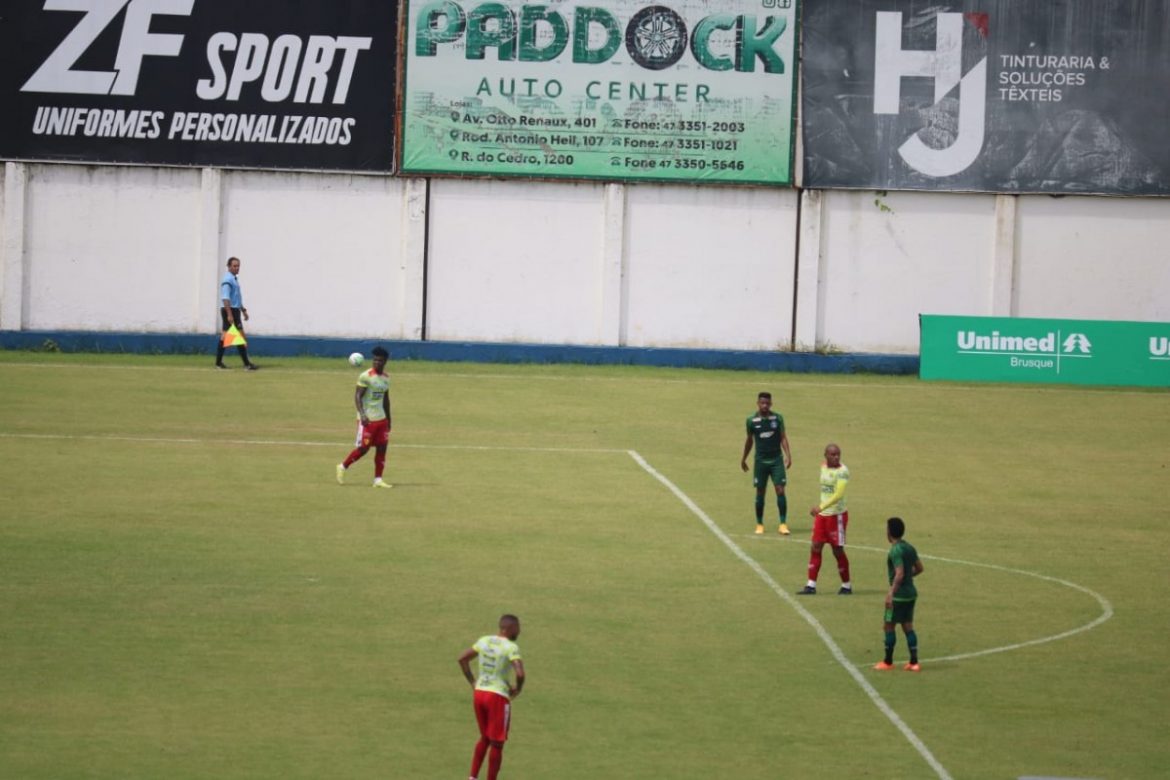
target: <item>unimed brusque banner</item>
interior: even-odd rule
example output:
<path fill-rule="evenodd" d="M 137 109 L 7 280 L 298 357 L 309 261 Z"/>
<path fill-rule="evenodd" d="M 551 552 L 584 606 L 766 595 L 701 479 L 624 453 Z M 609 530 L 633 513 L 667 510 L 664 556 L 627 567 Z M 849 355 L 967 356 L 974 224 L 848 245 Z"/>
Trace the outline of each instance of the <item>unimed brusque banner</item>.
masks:
<path fill-rule="evenodd" d="M 403 172 L 741 183 L 787 185 L 792 182 L 793 105 L 798 12 L 795 0 L 680 0 L 658 4 L 634 0 L 569 0 L 547 4 L 461 0 L 407 0 L 402 167 Z"/>
<path fill-rule="evenodd" d="M 0 16 L 0 158 L 237 167 L 390 171 L 393 167 L 397 23 L 396 3 L 379 0 L 63 0 L 5 0 Z"/>
<path fill-rule="evenodd" d="M 921 379 L 1170 387 L 1170 323 L 1062 320 L 921 315 L 920 375 Z"/>
<path fill-rule="evenodd" d="M 802 48 L 804 187 L 1142 195 L 1170 195 L 1170 4 L 1165 0 L 820 0 L 805 7 Z"/>

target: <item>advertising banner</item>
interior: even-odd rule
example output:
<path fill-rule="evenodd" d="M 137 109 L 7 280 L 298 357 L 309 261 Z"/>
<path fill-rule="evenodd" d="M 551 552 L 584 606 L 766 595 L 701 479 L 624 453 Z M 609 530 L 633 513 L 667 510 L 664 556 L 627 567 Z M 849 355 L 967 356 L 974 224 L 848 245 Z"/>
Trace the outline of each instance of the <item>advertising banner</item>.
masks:
<path fill-rule="evenodd" d="M 550 4 L 471 0 L 407 0 L 401 169 L 406 172 L 791 185 L 797 15 L 796 0 L 675 0 L 666 6 L 631 0 L 566 0 Z"/>
<path fill-rule="evenodd" d="M 1165 0 L 1062 0 L 1058 2 L 1007 0 L 952 0 L 929 4 L 912 0 L 826 0 L 807 6 L 803 27 L 803 91 L 804 187 L 1139 195 L 1170 195 L 1170 145 L 1165 142 L 1170 116 L 1170 22 Z"/>
<path fill-rule="evenodd" d="M 379 0 L 228 2 L 221 0 L 7 0 L 0 23 L 0 158 L 199 166 L 390 171 L 393 163 L 397 24 L 396 3 Z"/>
<path fill-rule="evenodd" d="M 921 315 L 920 377 L 925 380 L 947 380 L 1170 387 L 1170 323 L 1028 319 Z"/>

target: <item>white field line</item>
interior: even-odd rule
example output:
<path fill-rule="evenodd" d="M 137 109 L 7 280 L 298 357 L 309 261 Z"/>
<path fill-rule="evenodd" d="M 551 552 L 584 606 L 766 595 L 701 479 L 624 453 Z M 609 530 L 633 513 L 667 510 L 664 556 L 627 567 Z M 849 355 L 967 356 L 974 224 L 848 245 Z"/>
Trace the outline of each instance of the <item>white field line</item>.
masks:
<path fill-rule="evenodd" d="M 1111 603 L 1097 592 L 1073 582 L 1029 571 L 976 562 L 925 555 L 923 559 L 980 567 L 1028 576 L 1052 582 L 1083 592 L 1095 599 L 1102 608 L 1102 614 L 1091 622 L 1058 634 L 1014 644 L 954 655 L 922 659 L 933 662 L 967 659 L 1046 643 L 1069 637 L 1092 629 L 1110 619 L 1114 613 Z M 131 443 L 213 445 L 324 447 L 344 449 L 350 445 L 346 442 L 324 442 L 284 440 L 157 437 L 142 437 L 95 434 L 43 434 L 0 432 L 1 439 L 114 441 Z M 564 453 L 629 454 L 630 450 L 615 448 L 568 448 L 517 446 L 473 445 L 394 444 L 394 448 L 410 449 Z M 883 548 L 849 545 L 850 549 L 860 549 L 885 553 Z M 759 541 L 754 535 L 743 535 L 747 538 Z M 789 544 L 800 540 L 779 540 Z"/>
<path fill-rule="evenodd" d="M 1095 599 L 1102 608 L 1102 614 L 1089 623 L 1051 636 L 984 650 L 942 657 L 932 660 L 937 661 L 947 661 L 958 660 L 993 654 L 1051 642 L 1073 636 L 1095 628 L 1110 619 L 1114 613 L 1111 603 L 1100 594 L 1088 588 L 1070 581 L 1033 572 L 990 564 L 951 559 L 934 556 L 921 556 L 926 559 L 981 567 L 1009 573 L 1024 575 L 1059 584 L 1084 593 Z"/>
<path fill-rule="evenodd" d="M 265 446 L 324 447 L 344 449 L 350 445 L 346 442 L 323 442 L 286 440 L 155 437 L 142 437 L 94 434 L 41 434 L 0 432 L 0 439 L 107 441 L 154 444 L 167 444 Z M 936 560 L 951 563 L 982 567 L 1031 577 L 1056 583 L 1088 594 L 1102 606 L 1102 614 L 1091 622 L 1061 633 L 1024 642 L 955 655 L 922 659 L 931 662 L 962 660 L 1046 643 L 1069 637 L 1092 629 L 1113 617 L 1113 607 L 1109 601 L 1093 590 L 1069 581 L 1029 571 L 976 562 L 923 555 L 924 560 Z M 628 454 L 633 451 L 617 448 L 568 448 L 517 446 L 469 445 L 395 444 L 393 448 L 408 449 L 565 453 Z M 850 548 L 884 552 L 882 548 L 850 545 Z M 744 535 L 748 538 L 757 539 L 752 535 Z"/>
<path fill-rule="evenodd" d="M 95 434 L 91 435 L 77 434 L 43 434 L 0 432 L 0 438 L 43 440 L 80 440 L 172 444 L 205 444 L 214 445 L 225 444 L 259 446 L 326 447 L 341 449 L 352 448 L 353 444 L 343 441 L 325 442 L 284 440 L 197 438 L 161 437 L 143 437 Z M 391 448 L 446 450 L 499 451 L 526 452 L 625 454 L 628 450 L 616 448 L 566 448 L 523 446 L 410 444 L 394 443 Z"/>
<path fill-rule="evenodd" d="M 776 595 L 784 601 L 811 626 L 839 664 L 843 667 L 877 707 L 900 732 L 930 766 L 941 780 L 951 780 L 951 776 L 915 733 L 890 706 L 855 665 L 848 660 L 839 646 L 820 622 L 792 596 L 785 591 L 758 562 L 744 552 L 709 516 L 672 482 L 656 470 L 635 451 L 630 450 L 629 455 L 649 474 L 670 490 L 731 552 L 751 569 Z"/>
<path fill-rule="evenodd" d="M 1022 642 L 971 652 L 933 658 L 922 658 L 923 661 L 937 662 L 961 660 L 1010 651 L 1026 647 L 1044 644 L 1073 636 L 1090 630 L 1111 619 L 1114 613 L 1113 605 L 1102 595 L 1086 587 L 1067 580 L 1042 574 L 1036 572 L 991 564 L 922 554 L 923 559 L 990 569 L 1007 573 L 1027 576 L 1061 585 L 1086 594 L 1095 599 L 1103 611 L 1097 618 L 1087 623 L 1060 633 Z M 887 552 L 887 548 L 882 548 L 850 544 L 848 549 L 858 549 L 882 553 Z M 744 534 L 750 539 L 756 536 Z"/>
<path fill-rule="evenodd" d="M 868 392 L 879 390 L 923 391 L 944 389 L 962 392 L 1023 392 L 1047 394 L 1066 393 L 1107 393 L 1111 395 L 1149 396 L 1157 392 L 1077 385 L 1057 386 L 1021 386 L 1002 384 L 965 385 L 942 382 L 893 382 L 887 383 L 804 381 L 787 379 L 795 374 L 788 373 L 776 384 L 783 390 L 791 388 L 836 389 L 856 389 Z M 398 368 L 392 364 L 391 373 L 393 377 L 472 380 L 537 381 L 568 382 L 702 385 L 707 384 L 740 384 L 754 388 L 760 385 L 760 379 L 731 377 L 715 379 L 702 378 L 642 377 L 571 375 L 547 375 L 520 373 L 415 372 Z M 85 369 L 211 373 L 213 369 L 189 366 L 112 365 L 61 363 L 27 363 L 15 362 L 0 362 L 0 370 L 6 367 L 33 369 L 39 368 L 81 370 Z M 280 375 L 326 375 L 338 373 L 336 369 L 279 369 Z M 667 370 L 688 370 L 684 367 L 646 367 Z M 742 373 L 750 375 L 770 372 L 748 370 Z"/>
<path fill-rule="evenodd" d="M 725 545 L 811 626 L 839 663 L 935 771 L 941 780 L 950 780 L 950 776 L 925 745 L 864 677 L 857 666 L 850 662 L 822 624 L 774 580 L 760 564 L 748 555 L 684 493 L 640 456 L 636 451 L 616 448 L 568 448 L 503 446 L 396 444 L 397 448 L 489 451 L 627 454 L 643 469 L 669 489 Z M 1109 601 L 1091 589 L 1066 580 L 1025 570 L 937 556 L 922 555 L 923 559 L 987 568 L 1053 582 L 1088 594 L 1101 604 L 1103 614 L 1090 623 L 1055 635 L 990 649 L 924 660 L 937 662 L 966 659 L 1055 641 L 1087 631 L 1105 622 L 1113 616 L 1113 607 Z M 40 440 L 76 440 L 117 441 L 137 443 L 188 444 L 316 447 L 347 447 L 346 443 L 244 439 L 227 440 L 216 438 L 140 437 L 112 435 L 0 433 L 0 438 Z M 884 548 L 850 544 L 852 548 L 885 553 Z M 798 540 L 780 540 L 790 544 Z M 755 535 L 744 535 L 755 540 Z"/>

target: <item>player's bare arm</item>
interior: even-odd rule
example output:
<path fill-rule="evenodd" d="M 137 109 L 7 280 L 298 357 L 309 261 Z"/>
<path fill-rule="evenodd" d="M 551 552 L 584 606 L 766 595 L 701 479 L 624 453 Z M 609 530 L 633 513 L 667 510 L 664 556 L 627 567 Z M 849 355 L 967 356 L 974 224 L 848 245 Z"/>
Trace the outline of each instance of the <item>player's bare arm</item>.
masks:
<path fill-rule="evenodd" d="M 478 652 L 472 648 L 467 648 L 457 660 L 462 670 L 464 677 L 473 688 L 475 684 L 475 677 L 471 670 L 471 661 L 478 656 Z"/>
<path fill-rule="evenodd" d="M 515 686 L 510 688 L 510 698 L 515 699 L 520 694 L 525 682 L 525 674 L 522 660 L 518 659 L 512 662 L 512 667 L 514 671 L 516 680 Z"/>
<path fill-rule="evenodd" d="M 389 398 L 389 394 L 383 395 L 383 407 L 387 423 L 387 429 L 392 428 L 391 413 L 391 407 Z"/>
<path fill-rule="evenodd" d="M 368 424 L 369 421 L 364 410 L 363 401 L 367 388 L 360 386 L 356 388 L 354 400 L 356 409 L 363 425 Z"/>
<path fill-rule="evenodd" d="M 792 459 L 790 451 L 789 443 L 786 432 L 781 432 L 781 446 L 785 459 L 785 468 L 787 469 L 791 468 L 792 463 Z"/>
<path fill-rule="evenodd" d="M 913 569 L 912 576 L 915 577 L 919 576 L 924 570 L 924 566 L 921 560 L 916 560 Z"/>
<path fill-rule="evenodd" d="M 741 467 L 742 471 L 746 472 L 750 469 L 747 464 L 747 459 L 751 451 L 753 444 L 753 437 L 751 433 L 749 433 L 746 438 L 744 446 L 743 453 L 741 460 Z"/>

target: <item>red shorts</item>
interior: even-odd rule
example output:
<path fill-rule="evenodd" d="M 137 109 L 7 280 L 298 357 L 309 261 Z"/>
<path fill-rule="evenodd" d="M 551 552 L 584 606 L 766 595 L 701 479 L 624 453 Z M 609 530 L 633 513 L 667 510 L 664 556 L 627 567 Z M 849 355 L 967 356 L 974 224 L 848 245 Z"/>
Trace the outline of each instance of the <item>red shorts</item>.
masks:
<path fill-rule="evenodd" d="M 390 428 L 388 419 L 375 421 L 371 421 L 364 425 L 359 422 L 357 439 L 354 446 L 366 447 L 375 446 L 387 446 Z"/>
<path fill-rule="evenodd" d="M 846 543 L 846 533 L 849 517 L 847 511 L 841 514 L 831 515 L 816 515 L 812 537 L 813 542 L 828 543 L 835 547 L 844 547 Z"/>
<path fill-rule="evenodd" d="M 503 743 L 507 740 L 510 726 L 510 700 L 506 697 L 493 692 L 481 690 L 474 690 L 474 709 L 481 736 L 491 741 Z"/>

